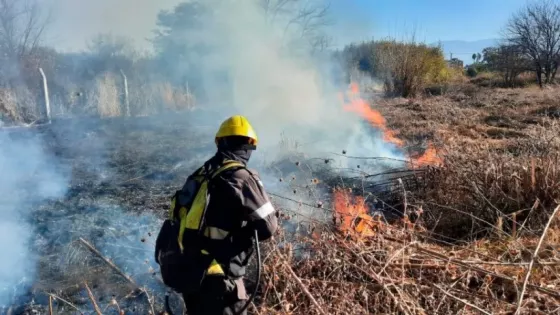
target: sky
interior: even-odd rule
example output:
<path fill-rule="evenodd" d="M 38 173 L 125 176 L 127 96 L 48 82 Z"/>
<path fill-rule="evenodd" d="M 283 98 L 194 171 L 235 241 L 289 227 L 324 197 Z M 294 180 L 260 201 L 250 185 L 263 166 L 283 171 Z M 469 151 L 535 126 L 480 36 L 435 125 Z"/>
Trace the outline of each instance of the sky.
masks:
<path fill-rule="evenodd" d="M 351 41 L 359 41 L 390 36 L 400 38 L 410 37 L 414 33 L 418 40 L 433 43 L 438 41 L 457 40 L 471 41 L 496 38 L 500 37 L 500 30 L 512 13 L 525 4 L 527 0 L 340 0 L 331 0 L 331 19 L 334 23 L 331 28 L 335 46 L 340 47 Z M 48 7 L 52 9 L 53 15 L 47 42 L 56 48 L 66 51 L 73 51 L 85 49 L 88 40 L 98 33 L 110 33 L 131 37 L 139 47 L 146 47 L 150 44 L 145 39 L 151 36 L 151 32 L 154 28 L 157 14 L 162 9 L 171 9 L 182 0 L 40 0 Z"/>

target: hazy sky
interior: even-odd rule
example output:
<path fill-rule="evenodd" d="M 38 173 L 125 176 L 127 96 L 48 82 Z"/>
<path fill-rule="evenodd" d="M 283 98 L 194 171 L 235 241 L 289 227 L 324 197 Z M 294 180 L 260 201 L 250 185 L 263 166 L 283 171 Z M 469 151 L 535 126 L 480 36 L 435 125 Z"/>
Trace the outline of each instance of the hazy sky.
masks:
<path fill-rule="evenodd" d="M 49 30 L 48 42 L 59 50 L 82 50 L 86 45 L 87 41 L 97 34 L 102 33 L 112 33 L 116 35 L 124 35 L 133 38 L 137 45 L 147 45 L 146 38 L 151 36 L 155 25 L 157 14 L 161 9 L 171 9 L 182 0 L 42 0 L 45 5 L 51 8 L 53 13 L 52 20 Z"/>
<path fill-rule="evenodd" d="M 394 36 L 401 37 L 408 35 L 415 27 L 417 38 L 431 43 L 440 40 L 475 40 L 499 37 L 500 30 L 510 15 L 526 2 L 526 0 L 331 0 L 332 18 L 335 23 L 332 31 L 337 45 L 342 45 L 352 40 L 365 40 L 374 37 Z M 157 12 L 162 9 L 170 9 L 182 0 L 40 0 L 52 8 L 54 13 L 48 41 L 52 45 L 61 50 L 83 50 L 88 39 L 101 32 L 111 32 L 118 35 L 125 35 L 133 38 L 137 45 L 147 47 L 146 38 L 150 36 L 155 24 Z"/>

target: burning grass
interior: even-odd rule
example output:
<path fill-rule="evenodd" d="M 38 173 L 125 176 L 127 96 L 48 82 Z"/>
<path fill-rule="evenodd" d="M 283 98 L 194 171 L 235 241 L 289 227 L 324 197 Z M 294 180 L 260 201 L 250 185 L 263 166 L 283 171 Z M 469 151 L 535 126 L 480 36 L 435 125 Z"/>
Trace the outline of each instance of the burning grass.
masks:
<path fill-rule="evenodd" d="M 265 171 L 271 178 L 264 179 L 275 204 L 280 210 L 284 228 L 272 241 L 264 244 L 264 271 L 260 289 L 250 314 L 446 314 L 461 313 L 513 314 L 519 308 L 522 314 L 550 314 L 560 312 L 560 217 L 550 218 L 560 199 L 559 126 L 555 116 L 541 114 L 553 105 L 556 91 L 520 90 L 480 90 L 470 87 L 432 98 L 376 100 L 374 111 L 352 86 L 342 106 L 363 117 L 383 133 L 383 139 L 403 150 L 406 161 L 375 157 L 356 157 L 344 152 L 333 156 L 313 157 L 296 154 L 275 162 Z M 38 278 L 28 297 L 37 303 L 28 303 L 23 309 L 47 314 L 52 304 L 53 314 L 84 312 L 97 306 L 103 314 L 163 312 L 164 287 L 158 281 L 157 268 L 151 263 L 153 236 L 173 190 L 182 184 L 191 162 L 193 167 L 207 149 L 199 136 L 181 137 L 181 141 L 175 141 L 177 134 L 192 134 L 192 129 L 181 117 L 178 122 L 167 118 L 164 123 L 152 123 L 151 119 L 77 122 L 84 130 L 80 133 L 70 133 L 73 123 L 55 124 L 44 131 L 51 151 L 73 168 L 69 192 L 64 199 L 40 205 L 32 220 L 37 229 L 41 258 Z M 488 137 L 491 128 L 509 131 L 509 137 Z M 173 297 L 174 310 L 182 309 L 179 300 Z M 248 277 L 249 292 L 254 284 L 252 277 Z"/>
<path fill-rule="evenodd" d="M 534 239 L 522 239 L 500 242 L 481 241 L 459 246 L 442 246 L 433 244 L 428 233 L 418 225 L 403 221 L 396 225 L 387 225 L 376 220 L 374 233 L 364 233 L 362 221 L 346 229 L 347 221 L 343 221 L 336 233 L 329 228 L 310 224 L 305 228 L 313 230 L 313 237 L 285 243 L 280 235 L 274 243 L 267 245 L 266 265 L 262 290 L 256 308 L 258 314 L 451 314 L 460 312 L 494 314 L 512 314 L 516 309 L 520 291 L 536 244 Z M 533 265 L 532 272 L 522 303 L 523 314 L 551 314 L 560 311 L 559 276 L 560 267 L 558 251 L 539 250 L 537 263 Z M 556 229 L 548 232 L 549 238 L 558 237 L 560 230 Z"/>

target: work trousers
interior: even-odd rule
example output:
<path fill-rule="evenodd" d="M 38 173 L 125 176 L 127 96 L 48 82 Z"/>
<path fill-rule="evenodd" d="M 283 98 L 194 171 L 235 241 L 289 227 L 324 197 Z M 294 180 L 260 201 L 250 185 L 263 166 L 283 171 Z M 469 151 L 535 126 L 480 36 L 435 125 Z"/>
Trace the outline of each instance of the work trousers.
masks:
<path fill-rule="evenodd" d="M 188 315 L 234 315 L 246 305 L 247 297 L 244 285 L 242 279 L 236 280 L 232 280 L 228 279 L 223 276 L 207 276 L 202 282 L 200 290 L 194 294 L 183 295 Z M 238 315 L 247 315 L 246 310 Z"/>

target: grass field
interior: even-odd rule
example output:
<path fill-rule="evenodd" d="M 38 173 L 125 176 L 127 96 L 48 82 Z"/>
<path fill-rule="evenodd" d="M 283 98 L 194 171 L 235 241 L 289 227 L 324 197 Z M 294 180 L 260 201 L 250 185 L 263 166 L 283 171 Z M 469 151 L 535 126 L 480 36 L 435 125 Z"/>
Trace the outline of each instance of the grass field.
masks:
<path fill-rule="evenodd" d="M 443 95 L 411 99 L 379 98 L 369 100 L 386 120 L 385 130 L 398 139 L 403 151 L 415 160 L 431 145 L 441 163 L 409 167 L 403 164 L 381 168 L 378 160 L 355 160 L 342 170 L 330 156 L 310 158 L 289 150 L 289 143 L 283 143 L 287 151 L 284 158 L 257 165 L 280 213 L 284 229 L 263 247 L 264 272 L 257 298 L 249 309 L 251 314 L 514 314 L 522 295 L 520 314 L 553 314 L 560 311 L 560 238 L 559 219 L 548 220 L 560 200 L 560 97 L 559 88 L 489 89 L 463 83 Z M 187 175 L 215 149 L 211 140 L 214 126 L 202 126 L 194 113 L 188 120 L 184 116 L 65 120 L 31 130 L 8 132 L 11 139 L 40 137 L 43 148 L 60 162 L 59 169 L 69 176 L 68 186 L 63 198 L 37 201 L 29 213 L 29 220 L 37 232 L 32 250 L 38 254 L 38 270 L 22 297 L 13 303 L 12 314 L 37 312 L 48 313 L 51 300 L 54 314 L 91 313 L 94 301 L 105 314 L 162 312 L 165 289 L 158 279 L 158 268 L 153 259 L 153 241 L 168 205 L 169 196 L 182 185 Z M 254 287 L 253 273 L 247 279 L 249 290 Z M 354 159 L 342 152 L 335 159 Z M 181 310 L 177 297 L 172 298 L 176 310 Z"/>

